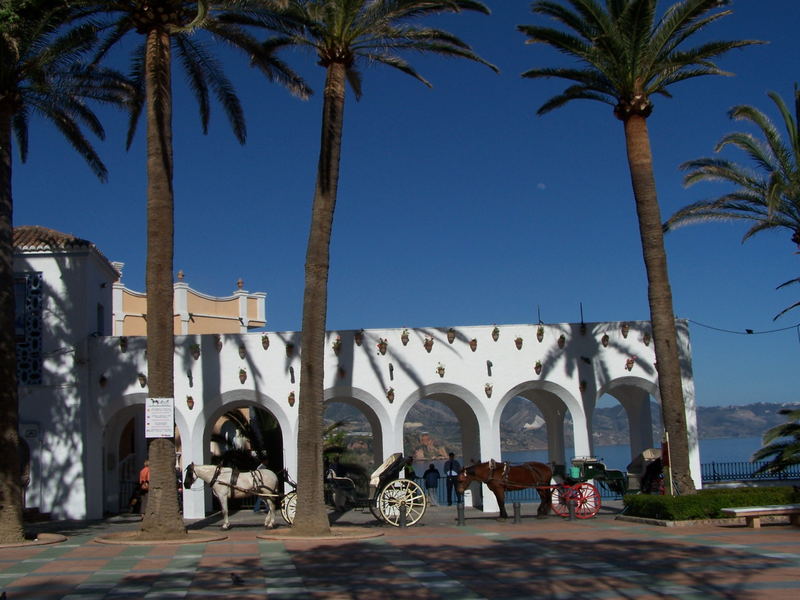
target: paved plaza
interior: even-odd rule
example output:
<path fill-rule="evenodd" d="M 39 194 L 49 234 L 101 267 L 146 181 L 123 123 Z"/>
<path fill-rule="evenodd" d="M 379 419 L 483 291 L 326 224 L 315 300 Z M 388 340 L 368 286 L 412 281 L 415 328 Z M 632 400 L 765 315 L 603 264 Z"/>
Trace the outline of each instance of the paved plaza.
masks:
<path fill-rule="evenodd" d="M 9 600 L 26 599 L 220 598 L 263 599 L 423 599 L 602 598 L 759 599 L 800 598 L 800 529 L 784 523 L 765 524 L 760 530 L 725 521 L 688 527 L 663 527 L 617 519 L 618 508 L 604 508 L 595 519 L 570 521 L 554 516 L 541 520 L 534 518 L 534 506 L 523 505 L 521 522 L 502 522 L 468 507 L 463 527 L 458 525 L 455 507 L 431 507 L 418 525 L 404 530 L 380 525 L 368 513 L 350 512 L 338 519 L 335 528 L 383 535 L 354 540 L 318 541 L 261 538 L 264 518 L 244 510 L 233 516 L 234 527 L 222 541 L 189 544 L 111 545 L 97 543 L 97 537 L 138 528 L 138 522 L 48 523 L 41 530 L 67 535 L 66 541 L 50 545 L 0 549 L 0 588 Z M 219 521 L 214 516 L 189 527 L 217 533 Z"/>

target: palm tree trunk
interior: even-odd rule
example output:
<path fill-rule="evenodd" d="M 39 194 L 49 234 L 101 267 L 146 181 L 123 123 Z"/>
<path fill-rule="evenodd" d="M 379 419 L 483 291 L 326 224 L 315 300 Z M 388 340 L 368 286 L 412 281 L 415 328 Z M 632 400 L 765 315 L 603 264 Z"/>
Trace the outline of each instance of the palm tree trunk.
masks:
<path fill-rule="evenodd" d="M 0 480 L 0 544 L 24 541 L 22 506 L 22 490 L 20 480 L 18 421 L 18 392 L 16 374 L 16 350 L 13 260 L 13 203 L 12 199 L 11 110 L 6 101 L 0 104 L 0 382 Z"/>
<path fill-rule="evenodd" d="M 145 60 L 147 132 L 147 161 L 148 193 L 146 286 L 147 296 L 147 361 L 149 396 L 156 398 L 174 398 L 173 367 L 174 356 L 173 293 L 174 204 L 172 183 L 173 171 L 172 147 L 170 38 L 168 33 L 155 29 L 148 32 Z M 141 532 L 142 536 L 151 539 L 183 536 L 187 534 L 179 510 L 175 469 L 176 455 L 174 438 L 158 438 L 150 441 L 148 452 L 151 471 L 150 487 Z"/>
<path fill-rule="evenodd" d="M 303 309 L 300 393 L 298 411 L 298 491 L 297 511 L 294 528 L 301 534 L 315 536 L 324 535 L 330 532 L 324 500 L 322 450 L 323 434 L 324 352 L 326 328 L 327 292 L 331 232 L 338 188 L 345 94 L 345 65 L 333 62 L 327 68 L 324 96 L 320 153 L 305 267 L 305 283 Z"/>
<path fill-rule="evenodd" d="M 642 247 L 648 282 L 648 292 L 664 428 L 669 435 L 673 479 L 682 494 L 694 493 L 695 489 L 690 473 L 688 438 L 675 320 L 664 245 L 662 224 L 654 177 L 649 135 L 645 117 L 635 114 L 624 120 L 626 143 L 630 171 L 639 224 Z"/>

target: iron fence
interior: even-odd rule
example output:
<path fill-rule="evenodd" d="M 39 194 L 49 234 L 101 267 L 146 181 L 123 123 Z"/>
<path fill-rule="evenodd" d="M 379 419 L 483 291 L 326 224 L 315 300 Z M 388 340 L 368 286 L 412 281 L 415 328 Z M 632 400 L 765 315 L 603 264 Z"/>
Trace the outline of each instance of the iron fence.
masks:
<path fill-rule="evenodd" d="M 701 474 L 703 484 L 738 481 L 755 481 L 764 482 L 800 479 L 800 464 L 793 465 L 780 473 L 756 473 L 766 462 L 740 462 L 714 462 L 701 464 Z M 536 490 L 532 488 L 506 493 L 506 505 L 514 502 L 527 503 L 539 502 L 540 500 Z M 610 490 L 604 486 L 602 481 L 594 481 L 602 499 L 609 500 L 616 500 L 621 499 L 622 495 Z"/>
<path fill-rule="evenodd" d="M 713 483 L 729 481 L 781 481 L 800 478 L 800 464 L 794 465 L 779 473 L 756 473 L 757 470 L 767 464 L 767 462 L 714 462 L 701 464 L 702 483 Z"/>

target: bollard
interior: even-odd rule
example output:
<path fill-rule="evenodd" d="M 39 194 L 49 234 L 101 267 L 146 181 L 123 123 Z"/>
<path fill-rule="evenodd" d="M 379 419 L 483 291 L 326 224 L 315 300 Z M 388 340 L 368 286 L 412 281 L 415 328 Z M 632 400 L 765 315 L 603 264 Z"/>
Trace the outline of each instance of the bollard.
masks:
<path fill-rule="evenodd" d="M 520 502 L 514 502 L 513 505 L 514 517 L 513 522 L 517 524 L 522 522 L 521 521 L 521 506 Z"/>
<path fill-rule="evenodd" d="M 567 500 L 567 504 L 569 513 L 568 520 L 569 520 L 571 521 L 575 519 L 575 502 L 574 498 L 570 498 Z"/>
<path fill-rule="evenodd" d="M 399 507 L 399 527 L 404 529 L 407 525 L 406 507 L 404 503 L 401 503 Z"/>
<path fill-rule="evenodd" d="M 457 505 L 457 526 L 465 526 L 465 515 L 464 504 L 458 501 Z"/>

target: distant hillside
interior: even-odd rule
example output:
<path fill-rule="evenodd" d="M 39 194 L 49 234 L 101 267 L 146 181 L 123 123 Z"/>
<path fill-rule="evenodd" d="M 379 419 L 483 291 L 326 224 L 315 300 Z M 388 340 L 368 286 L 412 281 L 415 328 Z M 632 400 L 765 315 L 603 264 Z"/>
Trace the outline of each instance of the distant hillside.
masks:
<path fill-rule="evenodd" d="M 405 448 L 412 448 L 417 458 L 444 458 L 451 449 L 459 455 L 461 449 L 459 426 L 454 414 L 448 407 L 436 401 L 424 400 L 415 405 L 409 413 L 405 429 Z M 785 421 L 785 417 L 777 412 L 783 408 L 800 408 L 800 405 L 788 405 L 773 403 L 756 403 L 748 405 L 716 407 L 698 407 L 697 414 L 700 439 L 758 437 L 768 429 Z M 534 404 L 521 398 L 514 398 L 505 409 L 501 427 L 502 450 L 511 451 L 548 448 L 543 418 Z M 612 407 L 596 409 L 594 417 L 594 435 L 596 445 L 616 445 L 629 443 L 627 418 L 621 404 Z M 371 436 L 369 424 L 361 413 L 348 405 L 334 404 L 326 412 L 326 421 L 345 420 L 351 447 L 364 447 Z M 661 423 L 659 407 L 653 403 L 654 434 L 656 439 L 660 438 Z M 566 421 L 567 444 L 571 444 L 571 421 L 568 414 Z"/>

